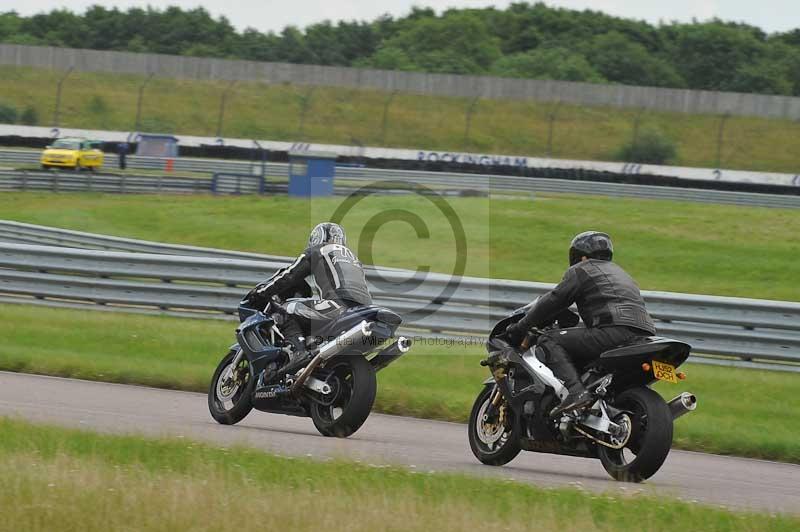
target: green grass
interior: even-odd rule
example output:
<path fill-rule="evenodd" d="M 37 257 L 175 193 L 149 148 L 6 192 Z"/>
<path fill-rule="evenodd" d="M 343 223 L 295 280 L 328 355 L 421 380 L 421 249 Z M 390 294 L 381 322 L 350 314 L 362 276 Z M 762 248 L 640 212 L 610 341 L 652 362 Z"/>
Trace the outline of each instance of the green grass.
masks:
<path fill-rule="evenodd" d="M 301 99 L 309 94 L 309 88 L 288 85 L 239 82 L 228 99 L 222 136 L 276 140 L 400 147 L 439 150 L 476 151 L 534 156 L 547 155 L 548 117 L 556 105 L 536 102 L 481 100 L 472 119 L 470 135 L 465 139 L 466 111 L 472 103 L 471 99 L 397 94 L 389 107 L 387 130 L 383 131 L 383 111 L 390 93 L 321 86 L 313 89 L 304 124 L 301 129 Z M 61 127 L 121 130 L 134 129 L 138 88 L 144 80 L 143 76 L 74 72 L 64 81 L 61 112 Z M 228 83 L 154 78 L 145 89 L 142 112 L 142 130 L 169 133 L 215 136 L 220 98 Z M 800 165 L 800 124 L 792 121 L 731 116 L 724 128 L 721 167 L 796 173 Z M 634 120 L 641 110 L 561 105 L 553 132 L 552 157 L 612 161 L 618 149 L 632 138 Z M 719 116 L 648 112 L 641 114 L 641 127 L 658 127 L 678 145 L 677 165 L 716 167 Z M 64 72 L 5 66 L 0 67 L 0 99 L 21 108 L 34 106 L 43 125 L 51 125 L 55 101 L 56 82 Z M 104 100 L 105 112 L 90 103 L 96 95 Z"/>
<path fill-rule="evenodd" d="M 451 474 L 415 473 L 398 468 L 372 467 L 346 462 L 317 462 L 279 457 L 244 448 L 224 449 L 190 441 L 103 435 L 24 423 L 0 418 L 0 504 L 3 508 L 3 528 L 10 530 L 238 530 L 255 528 L 254 522 L 264 529 L 318 530 L 321 522 L 330 530 L 366 531 L 381 530 L 413 531 L 442 530 L 529 530 L 532 522 L 540 530 L 604 530 L 625 531 L 654 530 L 796 530 L 800 522 L 793 517 L 729 511 L 652 496 L 595 494 L 572 489 L 545 489 L 508 481 L 480 479 Z"/>
<path fill-rule="evenodd" d="M 132 383 L 205 392 L 213 370 L 233 340 L 234 323 L 203 320 L 7 305 L 0 309 L 0 369 L 124 383 Z M 675 445 L 679 448 L 765 458 L 800 463 L 800 411 L 787 407 L 796 402 L 797 374 L 734 369 L 689 364 L 686 371 L 690 377 L 679 385 L 660 385 L 656 388 L 669 399 L 684 390 L 691 390 L 700 397 L 697 411 L 676 421 Z M 483 355 L 481 346 L 445 345 L 419 342 L 410 353 L 379 374 L 377 411 L 454 421 L 466 421 L 473 401 L 488 372 L 477 364 Z"/>
<path fill-rule="evenodd" d="M 616 260 L 635 277 L 643 289 L 800 301 L 796 277 L 800 210 L 739 207 L 683 202 L 592 197 L 538 196 L 532 199 L 447 198 L 465 232 L 465 273 L 472 276 L 558 282 L 566 266 L 568 242 L 577 233 L 589 228 L 609 231 L 615 242 Z M 329 217 L 345 201 L 340 198 L 321 199 L 311 202 L 280 197 L 144 196 L 86 194 L 6 193 L 0 196 L 0 218 L 126 237 L 283 255 L 296 255 L 301 251 L 311 227 Z M 454 272 L 459 255 L 450 221 L 427 198 L 374 196 L 360 202 L 342 219 L 349 236 L 349 243 L 365 263 L 407 268 L 429 267 L 432 271 Z M 408 221 L 408 216 L 418 216 L 430 233 L 418 235 Z"/>

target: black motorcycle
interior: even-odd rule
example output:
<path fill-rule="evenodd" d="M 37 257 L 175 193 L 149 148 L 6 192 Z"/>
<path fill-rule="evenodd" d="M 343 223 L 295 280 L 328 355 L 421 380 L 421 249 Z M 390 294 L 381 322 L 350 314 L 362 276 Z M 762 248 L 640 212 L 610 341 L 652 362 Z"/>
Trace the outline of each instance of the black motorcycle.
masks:
<path fill-rule="evenodd" d="M 232 346 L 214 372 L 208 395 L 210 415 L 220 424 L 236 424 L 254 408 L 261 411 L 311 418 L 318 431 L 325 436 L 347 437 L 357 431 L 368 417 L 375 399 L 377 386 L 376 373 L 407 352 L 411 345 L 411 340 L 401 336 L 390 342 L 402 320 L 400 316 L 388 309 L 372 305 L 349 308 L 309 339 L 308 348 L 314 356 L 305 366 L 282 374 L 276 369 L 287 361 L 287 345 L 275 321 L 274 306 L 281 301 L 277 298 L 262 311 L 244 306 L 239 307 L 241 323 L 236 330 L 237 343 Z"/>
<path fill-rule="evenodd" d="M 521 319 L 530 305 L 515 311 L 495 325 L 487 343 L 488 357 L 480 363 L 488 367 L 492 374 L 477 397 L 471 412 L 468 428 L 469 443 L 474 454 L 482 463 L 497 466 L 510 462 L 522 450 L 600 459 L 607 472 L 616 480 L 638 482 L 653 476 L 664 463 L 672 444 L 674 419 L 696 408 L 696 396 L 686 392 L 667 402 L 648 386 L 660 379 L 675 383 L 686 376 L 676 370 L 689 356 L 691 345 L 663 337 L 643 337 L 603 353 L 600 358 L 579 369 L 582 381 L 595 400 L 589 407 L 551 417 L 550 413 L 568 393 L 563 384 L 543 362 L 536 340 L 543 331 L 558 326 L 556 321 L 546 329 L 530 331 L 521 349 L 511 347 L 504 337 L 507 326 Z M 557 320 L 574 324 L 578 319 L 571 311 Z"/>

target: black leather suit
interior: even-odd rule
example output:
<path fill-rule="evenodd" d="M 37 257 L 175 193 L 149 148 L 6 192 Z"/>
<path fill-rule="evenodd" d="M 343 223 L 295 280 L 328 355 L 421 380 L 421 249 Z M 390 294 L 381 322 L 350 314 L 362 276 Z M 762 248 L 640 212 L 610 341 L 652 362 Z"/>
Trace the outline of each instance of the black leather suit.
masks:
<path fill-rule="evenodd" d="M 372 298 L 368 289 L 362 264 L 350 249 L 340 244 L 321 244 L 307 248 L 290 266 L 281 270 L 266 281 L 261 283 L 246 296 L 245 300 L 250 307 L 263 309 L 274 295 L 284 295 L 305 284 L 307 279 L 319 298 L 290 301 L 282 306 L 286 315 L 295 319 L 300 328 L 296 331 L 291 319 L 280 328 L 288 335 L 314 335 L 316 331 L 335 318 L 348 307 L 372 304 Z"/>
<path fill-rule="evenodd" d="M 570 267 L 559 284 L 539 299 L 535 305 L 514 327 L 515 332 L 526 331 L 533 327 L 541 327 L 550 323 L 574 302 L 585 326 L 551 330 L 540 336 L 538 343 L 542 348 L 547 358 L 543 362 L 549 365 L 559 363 L 566 354 L 577 365 L 582 366 L 599 357 L 602 352 L 619 345 L 637 336 L 649 336 L 657 333 L 654 324 L 645 307 L 638 285 L 621 267 L 611 261 L 588 259 Z"/>

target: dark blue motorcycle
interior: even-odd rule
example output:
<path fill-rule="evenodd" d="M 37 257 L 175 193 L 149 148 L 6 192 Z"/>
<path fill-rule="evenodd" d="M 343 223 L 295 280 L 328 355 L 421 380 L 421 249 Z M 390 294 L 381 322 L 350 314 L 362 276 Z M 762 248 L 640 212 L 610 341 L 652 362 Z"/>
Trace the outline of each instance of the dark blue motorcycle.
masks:
<path fill-rule="evenodd" d="M 266 412 L 311 418 L 316 428 L 325 436 L 348 437 L 359 429 L 368 417 L 374 403 L 377 388 L 376 373 L 410 350 L 411 340 L 401 336 L 395 339 L 394 335 L 402 320 L 400 316 L 388 309 L 373 305 L 349 308 L 316 334 L 308 347 L 313 356 L 305 366 L 285 374 L 274 374 L 266 380 L 263 376 L 286 360 L 286 344 L 271 312 L 278 301 L 261 310 L 241 306 L 239 310 L 241 323 L 236 330 L 237 343 L 232 346 L 217 367 L 210 384 L 208 403 L 211 416 L 221 424 L 235 424 L 245 418 L 253 408 Z"/>

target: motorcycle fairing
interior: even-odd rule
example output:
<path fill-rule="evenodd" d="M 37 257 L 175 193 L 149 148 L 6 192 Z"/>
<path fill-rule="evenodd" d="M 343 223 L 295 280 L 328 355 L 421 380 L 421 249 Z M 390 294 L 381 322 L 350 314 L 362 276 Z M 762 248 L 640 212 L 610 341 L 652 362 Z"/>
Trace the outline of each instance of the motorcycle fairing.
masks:
<path fill-rule="evenodd" d="M 569 393 L 562 381 L 557 378 L 549 367 L 544 364 L 536 354 L 536 351 L 542 352 L 538 346 L 527 350 L 521 357 L 524 363 L 526 368 L 538 377 L 542 381 L 553 389 L 559 398 L 563 400 Z"/>
<path fill-rule="evenodd" d="M 568 394 L 568 390 L 564 386 L 562 381 L 556 378 L 552 370 L 541 361 L 542 355 L 541 347 L 535 346 L 520 354 L 505 341 L 496 337 L 492 337 L 487 343 L 487 351 L 494 353 L 502 352 L 505 357 L 521 366 L 533 377 L 546 386 L 551 387 L 561 400 Z M 484 383 L 486 384 L 493 383 L 495 379 L 491 378 Z"/>

